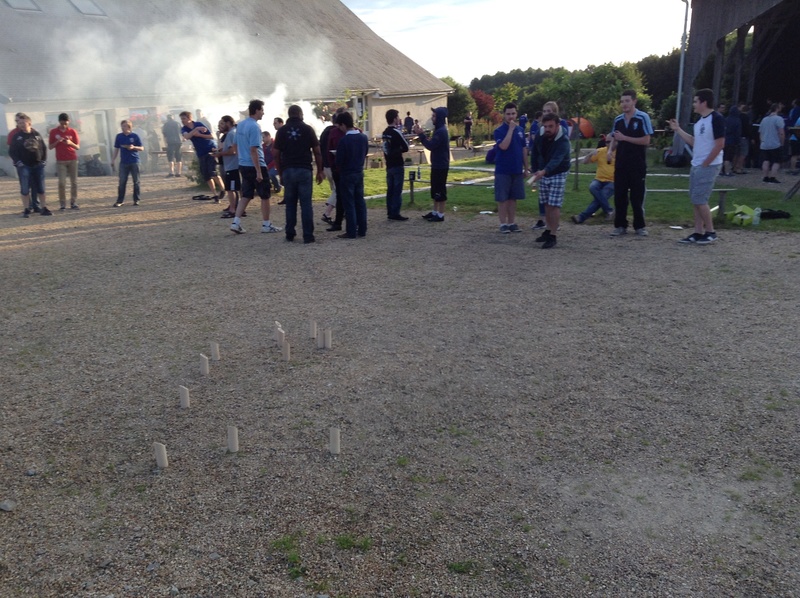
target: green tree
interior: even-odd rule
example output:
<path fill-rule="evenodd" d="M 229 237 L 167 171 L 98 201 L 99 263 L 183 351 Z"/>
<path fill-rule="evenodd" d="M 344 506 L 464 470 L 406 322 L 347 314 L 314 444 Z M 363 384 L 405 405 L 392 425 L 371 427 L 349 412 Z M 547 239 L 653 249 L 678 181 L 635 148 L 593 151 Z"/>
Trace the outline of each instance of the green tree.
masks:
<path fill-rule="evenodd" d="M 450 77 L 444 77 L 440 79 L 455 90 L 448 97 L 447 103 L 448 113 L 448 119 L 450 123 L 458 124 L 462 123 L 468 112 L 477 113 L 477 106 L 469 91 L 465 86 L 458 83 Z"/>
<path fill-rule="evenodd" d="M 510 102 L 516 103 L 519 102 L 521 89 L 518 85 L 510 82 L 507 82 L 495 91 L 494 95 L 495 101 L 495 107 L 498 111 L 502 110 L 504 105 Z"/>

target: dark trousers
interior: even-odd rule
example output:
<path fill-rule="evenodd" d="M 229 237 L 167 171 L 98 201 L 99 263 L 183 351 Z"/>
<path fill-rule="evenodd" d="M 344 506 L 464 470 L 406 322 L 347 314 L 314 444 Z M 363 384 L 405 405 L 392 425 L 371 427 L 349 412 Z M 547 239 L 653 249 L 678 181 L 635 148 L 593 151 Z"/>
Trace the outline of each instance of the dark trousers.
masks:
<path fill-rule="evenodd" d="M 133 198 L 136 203 L 140 200 L 140 171 L 138 163 L 128 164 L 119 163 L 119 176 L 118 197 L 117 202 L 121 204 L 124 200 L 128 178 L 130 176 L 133 181 Z"/>
<path fill-rule="evenodd" d="M 348 237 L 365 236 L 367 228 L 367 213 L 364 195 L 364 178 L 363 171 L 342 174 L 337 185 L 337 205 L 342 202 L 346 217 L 346 233 Z"/>
<path fill-rule="evenodd" d="M 345 216 L 344 208 L 343 203 L 340 198 L 338 192 L 341 177 L 338 171 L 332 170 L 332 175 L 334 182 L 335 187 L 337 190 L 337 202 L 335 207 L 334 226 L 341 227 Z"/>
<path fill-rule="evenodd" d="M 645 228 L 644 205 L 645 193 L 646 167 L 640 166 L 628 166 L 617 163 L 615 168 L 614 189 L 614 195 L 615 213 L 614 224 L 616 228 L 627 228 L 629 224 L 627 217 L 627 210 L 630 202 L 633 214 L 633 225 L 635 230 Z"/>

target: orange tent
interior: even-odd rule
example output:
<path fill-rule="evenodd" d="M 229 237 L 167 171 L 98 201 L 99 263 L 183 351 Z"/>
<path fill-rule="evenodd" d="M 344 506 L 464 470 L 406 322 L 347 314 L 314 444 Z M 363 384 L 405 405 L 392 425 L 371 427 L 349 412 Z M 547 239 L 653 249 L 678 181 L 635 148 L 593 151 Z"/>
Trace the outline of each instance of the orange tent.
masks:
<path fill-rule="evenodd" d="M 590 121 L 584 117 L 580 117 L 580 124 L 578 125 L 579 117 L 574 117 L 570 119 L 574 126 L 579 126 L 580 134 L 584 138 L 591 138 L 595 137 L 595 131 L 591 121 Z"/>

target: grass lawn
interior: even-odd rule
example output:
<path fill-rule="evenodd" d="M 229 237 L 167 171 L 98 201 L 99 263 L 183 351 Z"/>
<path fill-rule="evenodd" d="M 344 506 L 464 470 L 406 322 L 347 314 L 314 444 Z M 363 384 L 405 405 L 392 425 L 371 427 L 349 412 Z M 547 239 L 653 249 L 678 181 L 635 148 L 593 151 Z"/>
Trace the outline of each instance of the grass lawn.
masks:
<path fill-rule="evenodd" d="M 760 230 L 800 231 L 800 212 L 796 204 L 800 199 L 783 202 L 783 191 L 774 189 L 754 189 L 744 187 L 728 193 L 726 210 L 732 210 L 735 204 L 783 210 L 793 213 L 791 219 L 761 221 Z M 692 225 L 692 212 L 687 193 L 651 193 L 646 197 L 647 222 L 673 225 Z M 484 210 L 496 211 L 492 187 L 473 185 L 453 186 L 448 192 L 448 205 L 450 209 L 457 208 L 460 214 L 476 214 Z M 591 199 L 588 190 L 594 171 L 594 166 L 581 164 L 577 191 L 575 185 L 574 167 L 568 180 L 562 216 L 565 221 L 585 208 Z M 666 168 L 663 164 L 653 165 L 655 158 L 654 152 L 648 167 L 648 175 L 688 175 L 684 176 L 647 176 L 648 189 L 689 189 L 688 168 Z M 467 181 L 492 175 L 478 170 L 453 170 L 452 167 L 465 167 L 486 168 L 491 166 L 481 157 L 452 162 L 448 182 Z M 365 171 L 365 196 L 385 193 L 385 172 L 376 168 Z M 531 219 L 538 210 L 535 194 L 528 191 L 527 199 L 518 203 L 518 214 Z M 415 205 L 424 210 L 428 209 L 431 204 L 428 192 L 415 193 Z M 379 207 L 385 204 L 383 199 L 368 200 L 368 207 Z M 725 179 L 719 179 L 716 188 L 735 188 Z M 429 180 L 429 172 L 427 166 L 422 166 L 422 179 Z M 717 202 L 717 194 L 713 193 L 710 204 L 714 207 Z M 327 185 L 322 185 L 325 198 L 328 192 Z M 408 194 L 404 198 L 404 206 L 408 205 Z M 321 188 L 316 187 L 315 200 Z M 408 191 L 408 181 L 404 188 Z"/>

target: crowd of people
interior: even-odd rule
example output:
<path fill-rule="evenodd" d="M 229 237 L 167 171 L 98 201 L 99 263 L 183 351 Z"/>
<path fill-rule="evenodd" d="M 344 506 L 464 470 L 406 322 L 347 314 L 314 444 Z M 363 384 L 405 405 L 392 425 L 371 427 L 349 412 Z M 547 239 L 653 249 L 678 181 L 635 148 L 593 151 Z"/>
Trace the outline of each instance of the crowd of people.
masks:
<path fill-rule="evenodd" d="M 262 220 L 261 233 L 284 233 L 288 242 L 298 235 L 298 206 L 303 243 L 316 242 L 312 200 L 313 184 L 327 180 L 331 190 L 322 215 L 327 232 L 339 232 L 338 238 L 351 239 L 367 236 L 367 212 L 364 197 L 364 164 L 370 147 L 347 108 L 339 107 L 320 136 L 305 121 L 301 106 L 290 105 L 286 122 L 279 116 L 274 117 L 275 138 L 259 126 L 264 114 L 264 101 L 251 100 L 247 117 L 237 122 L 231 115 L 222 116 L 215 131 L 200 110 L 180 112 L 180 124 L 171 113 L 161 127 L 169 169 L 168 178 L 182 176 L 181 148 L 184 142 L 192 143 L 201 176 L 210 189 L 213 201 L 228 200 L 221 217 L 231 219 L 230 231 L 243 235 L 242 220 L 249 202 L 259 195 Z M 752 118 L 746 105 L 715 108 L 713 91 L 705 89 L 696 91 L 692 106 L 698 118 L 690 135 L 673 119 L 668 127 L 692 148 L 689 195 L 694 214 L 695 231 L 680 243 L 704 245 L 717 240 L 708 203 L 717 176 L 736 176 L 747 166 L 761 166 L 764 183 L 778 183 L 777 174 L 789 148 L 791 173 L 796 174 L 800 142 L 790 126 L 800 127 L 800 101 L 796 100 L 785 117 L 781 103 L 773 103 L 758 125 L 758 137 L 752 136 Z M 538 194 L 539 218 L 531 228 L 542 231 L 536 240 L 545 249 L 556 247 L 570 159 L 571 123 L 560 117 L 557 102 L 547 101 L 526 130 L 526 118 L 512 101 L 503 107 L 502 122 L 494 131 L 494 193 L 502 235 L 523 232 L 516 220 L 516 202 L 526 198 L 526 180 Z M 636 236 L 648 237 L 644 208 L 647 169 L 646 152 L 654 131 L 648 114 L 636 108 L 636 92 L 627 89 L 620 96 L 621 112 L 596 149 L 582 160 L 597 165 L 596 177 L 588 189 L 592 198 L 586 209 L 570 218 L 580 225 L 599 212 L 612 224 L 611 237 L 626 235 L 631 225 Z M 406 158 L 410 139 L 416 139 L 430 154 L 430 193 L 434 208 L 422 217 L 429 222 L 444 222 L 451 152 L 446 107 L 431 109 L 432 131 L 426 131 L 408 111 L 403 119 L 396 108 L 386 111 L 387 126 L 381 136 L 386 169 L 386 206 L 388 221 L 408 221 L 401 213 Z M 60 210 L 67 209 L 67 183 L 69 179 L 69 208 L 79 210 L 77 181 L 80 140 L 66 113 L 59 114 L 59 125 L 50 130 L 48 143 L 32 126 L 29 116 L 18 112 L 15 129 L 8 136 L 9 154 L 18 171 L 24 218 L 34 213 L 52 215 L 46 204 L 44 172 L 48 148 L 56 152 Z M 124 119 L 113 144 L 112 171 L 119 156 L 119 188 L 114 207 L 123 207 L 129 177 L 132 181 L 134 206 L 141 204 L 140 165 L 146 144 L 129 119 Z M 271 220 L 271 196 L 282 192 L 286 227 L 277 227 Z M 464 144 L 471 146 L 472 113 L 464 119 Z"/>

